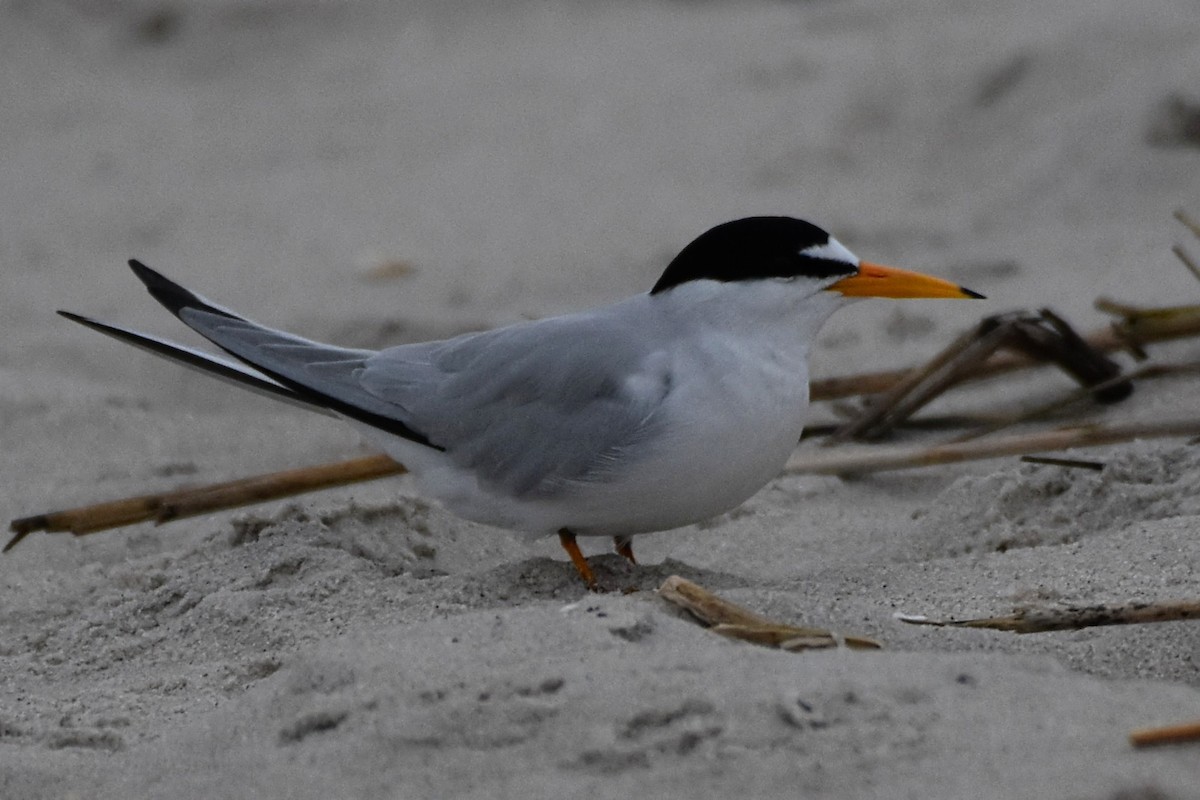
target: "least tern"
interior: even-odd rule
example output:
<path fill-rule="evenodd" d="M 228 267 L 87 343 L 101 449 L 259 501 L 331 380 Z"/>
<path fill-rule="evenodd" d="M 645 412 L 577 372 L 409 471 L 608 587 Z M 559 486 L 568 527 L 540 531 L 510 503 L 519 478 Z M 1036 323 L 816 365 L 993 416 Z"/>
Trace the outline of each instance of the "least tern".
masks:
<path fill-rule="evenodd" d="M 780 472 L 800 438 L 808 404 L 808 355 L 821 326 L 834 311 L 858 298 L 978 298 L 982 295 L 942 279 L 862 261 L 830 234 L 809 222 L 787 217 L 750 217 L 717 225 L 691 242 L 673 259 L 650 291 L 601 308 L 435 341 L 371 350 L 332 346 L 260 325 L 183 288 L 135 260 L 128 263 L 156 300 L 233 359 L 68 312 L 61 315 L 151 352 L 271 397 L 343 418 L 410 471 L 420 490 L 463 518 L 536 536 L 556 534 L 589 588 L 596 583 L 576 536 L 611 536 L 617 551 L 633 563 L 632 536 L 677 528 L 729 511 L 748 499 Z"/>

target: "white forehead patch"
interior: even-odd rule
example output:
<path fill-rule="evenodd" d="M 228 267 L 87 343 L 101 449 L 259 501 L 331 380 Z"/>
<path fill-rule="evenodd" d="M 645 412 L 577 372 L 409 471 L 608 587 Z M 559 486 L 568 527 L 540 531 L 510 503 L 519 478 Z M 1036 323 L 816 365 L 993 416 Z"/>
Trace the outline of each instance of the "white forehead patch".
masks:
<path fill-rule="evenodd" d="M 858 267 L 861 260 L 831 235 L 825 244 L 811 246 L 800 251 L 801 255 L 814 258 L 839 261 Z"/>

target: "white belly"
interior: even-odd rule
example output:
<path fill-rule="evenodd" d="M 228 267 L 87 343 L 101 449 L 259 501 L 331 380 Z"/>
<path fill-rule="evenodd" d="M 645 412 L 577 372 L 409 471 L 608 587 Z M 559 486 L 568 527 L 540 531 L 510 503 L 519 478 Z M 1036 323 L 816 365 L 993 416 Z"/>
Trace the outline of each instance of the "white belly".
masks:
<path fill-rule="evenodd" d="M 610 485 L 598 485 L 592 489 L 597 507 L 591 509 L 591 519 L 579 519 L 571 529 L 580 535 L 629 534 L 664 530 L 698 522 L 738 507 L 780 473 L 798 442 L 808 404 L 806 375 L 802 373 L 766 380 L 763 375 L 743 376 L 719 383 L 705 382 L 700 374 L 695 391 L 685 387 L 673 395 L 667 412 L 673 422 L 644 459 L 629 464 L 625 478 Z"/>

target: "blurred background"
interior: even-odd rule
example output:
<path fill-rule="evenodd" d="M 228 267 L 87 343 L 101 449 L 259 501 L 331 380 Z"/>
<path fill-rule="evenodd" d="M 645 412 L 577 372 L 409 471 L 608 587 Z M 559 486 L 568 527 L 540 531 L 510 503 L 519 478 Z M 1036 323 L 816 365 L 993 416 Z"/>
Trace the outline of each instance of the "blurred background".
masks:
<path fill-rule="evenodd" d="M 362 455 L 351 428 L 197 376 L 54 316 L 61 307 L 192 343 L 198 340 L 148 296 L 124 264 L 132 256 L 249 317 L 319 340 L 376 347 L 581 309 L 647 290 L 677 251 L 713 224 L 756 213 L 802 216 L 830 230 L 863 258 L 943 275 L 988 295 L 985 302 L 863 302 L 838 314 L 822 332 L 812 371 L 819 377 L 919 363 L 986 314 L 1050 305 L 1084 331 L 1108 322 L 1091 304 L 1100 294 L 1140 306 L 1200 302 L 1197 281 L 1169 251 L 1176 240 L 1200 246 L 1171 215 L 1179 207 L 1200 218 L 1200 4 L 1195 0 L 910 0 L 503 2 L 296 0 L 0 0 L 0 519 Z M 997 461 L 859 478 L 784 476 L 738 510 L 681 533 L 638 540 L 639 580 L 675 569 L 769 617 L 881 638 L 890 651 L 792 656 L 725 642 L 665 614 L 649 592 L 586 597 L 554 539 L 533 542 L 451 518 L 399 478 L 219 515 L 86 537 L 36 535 L 0 559 L 0 797 L 747 797 L 751 796 L 1196 798 L 1195 751 L 1132 752 L 1127 730 L 1195 715 L 1200 628 L 1186 622 L 1022 637 L 897 625 L 893 612 L 976 617 L 1019 606 L 1196 597 L 1197 448 L 1146 442 L 1108 451 L 1104 472 Z M 962 392 L 993 411 L 1061 395 L 1072 383 L 1052 371 Z M 1143 419 L 1195 414 L 1196 381 L 1158 380 L 1112 413 Z"/>
<path fill-rule="evenodd" d="M 1099 293 L 1140 303 L 1165 303 L 1197 289 L 1167 249 L 1181 233 L 1170 212 L 1200 199 L 1200 41 L 1195 2 L 1090 0 L 1032 6 L 1012 0 L 967 5 L 934 0 L 699 3 L 687 2 L 533 3 L 11 0 L 0 6 L 0 305 L 5 334 L 0 340 L 1 408 L 10 442 L 52 428 L 75 431 L 27 454 L 22 474 L 60 473 L 79 444 L 206 457 L 238 472 L 261 461 L 279 467 L 356 447 L 352 434 L 133 353 L 52 315 L 61 307 L 192 341 L 125 270 L 131 256 L 256 319 L 337 344 L 379 346 L 579 309 L 647 289 L 676 251 L 707 227 L 734 217 L 764 213 L 803 216 L 831 230 L 864 258 L 940 273 L 988 294 L 991 304 L 864 304 L 834 319 L 815 357 L 817 375 L 914 362 L 986 312 L 1049 304 L 1086 329 L 1101 319 L 1090 307 Z M 217 449 L 239 430 L 238 465 Z"/>

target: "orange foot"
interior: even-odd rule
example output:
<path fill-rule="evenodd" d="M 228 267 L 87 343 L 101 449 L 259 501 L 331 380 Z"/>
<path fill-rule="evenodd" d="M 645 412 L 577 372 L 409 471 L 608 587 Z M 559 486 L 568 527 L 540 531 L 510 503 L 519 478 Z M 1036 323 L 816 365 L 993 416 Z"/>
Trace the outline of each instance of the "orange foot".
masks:
<path fill-rule="evenodd" d="M 560 543 L 569 556 L 573 564 L 589 590 L 597 591 L 597 583 L 589 564 L 581 552 L 576 540 L 576 536 L 565 527 L 559 531 Z"/>

